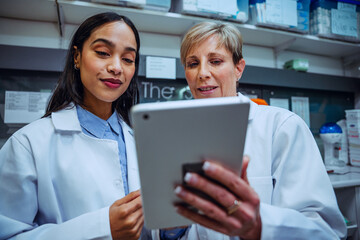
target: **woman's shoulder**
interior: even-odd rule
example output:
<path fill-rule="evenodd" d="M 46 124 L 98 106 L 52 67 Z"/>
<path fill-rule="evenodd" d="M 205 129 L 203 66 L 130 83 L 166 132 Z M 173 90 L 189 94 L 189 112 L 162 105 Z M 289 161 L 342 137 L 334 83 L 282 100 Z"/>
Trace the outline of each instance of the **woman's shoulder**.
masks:
<path fill-rule="evenodd" d="M 261 117 L 271 118 L 275 118 L 278 120 L 282 119 L 286 119 L 290 117 L 294 117 L 296 114 L 289 110 L 284 108 L 272 106 L 262 105 L 258 105 L 257 109 L 257 113 L 256 116 Z"/>
<path fill-rule="evenodd" d="M 53 113 L 49 116 L 38 119 L 28 124 L 16 131 L 13 135 L 14 138 L 20 139 L 25 138 L 30 140 L 35 139 L 35 140 L 39 138 L 47 138 L 54 134 L 58 131 L 62 131 L 61 130 L 57 125 L 61 124 L 66 125 L 66 124 L 71 125 L 73 121 L 73 120 L 69 118 L 66 112 L 70 112 L 66 109 L 64 109 Z M 60 122 L 59 124 L 55 122 Z"/>
<path fill-rule="evenodd" d="M 16 131 L 16 132 L 12 135 L 16 137 L 25 136 L 29 137 L 33 136 L 37 136 L 45 132 L 53 132 L 54 130 L 53 124 L 52 123 L 50 115 L 49 117 L 42 118 L 34 121 L 28 124 Z"/>
<path fill-rule="evenodd" d="M 258 103 L 252 101 L 247 97 L 239 93 L 238 92 L 238 97 L 240 98 L 242 102 L 249 102 L 250 104 L 249 120 L 253 120 L 256 122 L 266 122 L 267 124 L 272 121 L 277 122 L 281 122 L 296 115 L 292 112 L 287 109 L 273 106 L 256 104 Z"/>
<path fill-rule="evenodd" d="M 256 122 L 265 124 L 268 127 L 273 126 L 274 129 L 282 128 L 285 127 L 285 128 L 292 127 L 299 127 L 301 128 L 306 127 L 308 128 L 306 123 L 305 122 L 300 116 L 293 112 L 287 109 L 278 107 L 271 106 L 259 105 L 257 109 L 257 112 L 254 118 Z"/>
<path fill-rule="evenodd" d="M 52 135 L 55 132 L 51 122 L 51 117 L 45 117 L 47 118 L 42 118 L 34 121 L 26 125 L 19 129 L 11 135 L 4 145 L 13 146 L 10 148 L 18 148 L 14 146 L 21 146 L 26 149 L 30 152 L 32 148 L 31 146 L 42 145 L 39 147 L 44 148 L 44 144 L 49 143 Z"/>

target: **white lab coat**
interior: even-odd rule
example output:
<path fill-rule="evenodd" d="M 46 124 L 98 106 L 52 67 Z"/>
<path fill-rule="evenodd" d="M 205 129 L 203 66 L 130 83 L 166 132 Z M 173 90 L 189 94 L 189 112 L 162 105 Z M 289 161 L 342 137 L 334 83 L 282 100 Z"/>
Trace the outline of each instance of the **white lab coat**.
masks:
<path fill-rule="evenodd" d="M 0 239 L 7 239 L 17 234 L 16 239 L 29 239 L 33 240 L 42 239 L 50 240 L 59 239 L 111 239 L 109 219 L 109 206 L 119 199 L 125 196 L 119 159 L 117 142 L 112 140 L 98 139 L 86 135 L 82 132 L 75 107 L 52 113 L 51 117 L 40 119 L 26 126 L 12 135 L 0 151 Z M 126 146 L 128 171 L 129 192 L 138 190 L 140 186 L 134 141 L 131 130 L 125 122 L 121 122 Z"/>
<path fill-rule="evenodd" d="M 111 140 L 101 140 L 90 137 L 82 133 L 75 108 L 52 114 L 52 118 L 41 119 L 32 123 L 15 133 L 0 151 L 0 239 L 4 239 L 23 231 L 32 230 L 18 235 L 18 239 L 111 239 L 109 221 L 109 207 L 115 200 L 124 197 L 116 142 Z M 336 239 L 346 233 L 345 225 L 336 203 L 334 193 L 315 142 L 306 124 L 297 116 L 291 112 L 266 106 L 259 106 L 251 102 L 249 122 L 245 152 L 251 159 L 248 169 L 249 182 L 261 198 L 260 212 L 262 217 L 262 239 Z M 123 123 L 123 127 L 128 159 L 129 189 L 133 191 L 139 188 L 138 171 L 135 156 L 135 149 L 130 128 Z M 225 240 L 229 237 L 197 225 L 192 225 L 183 238 L 191 240 L 202 239 Z M 153 239 L 159 239 L 158 234 L 154 230 Z M 250 101 L 241 95 L 243 101 Z M 44 224 L 50 222 L 54 224 Z"/>
<path fill-rule="evenodd" d="M 326 240 L 337 239 L 346 235 L 346 225 L 337 205 L 335 194 L 326 171 L 319 151 L 312 134 L 303 120 L 295 114 L 284 109 L 268 106 L 259 106 L 240 94 L 239 95 L 243 102 L 250 102 L 250 113 L 244 153 L 250 157 L 250 161 L 247 172 L 250 184 L 260 196 L 260 210 L 262 225 L 261 239 L 282 239 L 286 240 L 293 239 L 322 239 Z M 235 239 L 205 228 L 199 225 L 192 225 L 186 234 L 182 239 L 196 240 L 201 239 L 222 240 Z"/>

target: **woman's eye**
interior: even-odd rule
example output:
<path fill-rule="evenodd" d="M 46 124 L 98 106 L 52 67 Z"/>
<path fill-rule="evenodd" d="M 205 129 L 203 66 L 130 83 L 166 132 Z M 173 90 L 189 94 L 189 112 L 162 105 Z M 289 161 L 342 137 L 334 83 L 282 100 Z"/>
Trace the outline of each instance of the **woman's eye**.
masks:
<path fill-rule="evenodd" d="M 123 58 L 124 61 L 131 64 L 132 62 L 133 64 L 134 60 L 127 58 Z"/>
<path fill-rule="evenodd" d="M 106 52 L 100 51 L 95 51 L 98 55 L 103 56 L 109 56 L 111 55 Z"/>
<path fill-rule="evenodd" d="M 197 66 L 197 62 L 189 62 L 185 65 L 190 68 Z"/>
<path fill-rule="evenodd" d="M 220 60 L 211 60 L 210 62 L 215 65 L 218 65 L 222 63 L 222 61 Z"/>

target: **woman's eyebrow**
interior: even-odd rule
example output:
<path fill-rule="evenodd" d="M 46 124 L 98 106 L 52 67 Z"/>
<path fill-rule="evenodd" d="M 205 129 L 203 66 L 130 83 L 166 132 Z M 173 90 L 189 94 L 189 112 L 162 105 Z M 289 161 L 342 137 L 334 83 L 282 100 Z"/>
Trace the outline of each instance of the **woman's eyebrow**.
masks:
<path fill-rule="evenodd" d="M 92 45 L 98 42 L 102 42 L 109 46 L 113 48 L 115 47 L 115 44 L 112 42 L 106 39 L 100 38 L 99 38 L 95 40 L 90 44 Z M 126 47 L 125 50 L 131 52 L 135 52 L 135 53 L 137 52 L 135 48 L 131 47 Z"/>
<path fill-rule="evenodd" d="M 210 57 L 223 57 L 224 55 L 220 53 L 215 52 L 211 52 L 207 55 Z"/>
<path fill-rule="evenodd" d="M 198 59 L 197 58 L 195 55 L 190 56 L 186 57 L 186 60 Z"/>
<path fill-rule="evenodd" d="M 93 45 L 98 42 L 101 42 L 106 43 L 104 44 L 111 46 L 109 47 L 114 47 L 115 45 L 114 43 L 106 39 L 100 38 L 99 38 L 95 40 L 90 44 Z"/>
<path fill-rule="evenodd" d="M 125 49 L 126 51 L 135 52 L 136 53 L 137 52 L 135 48 L 131 47 L 126 47 Z"/>

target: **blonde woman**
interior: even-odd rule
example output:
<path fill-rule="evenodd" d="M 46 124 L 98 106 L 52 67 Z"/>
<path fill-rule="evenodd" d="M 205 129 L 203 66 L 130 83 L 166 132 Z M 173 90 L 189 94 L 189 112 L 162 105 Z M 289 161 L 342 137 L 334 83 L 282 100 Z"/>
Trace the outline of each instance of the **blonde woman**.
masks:
<path fill-rule="evenodd" d="M 187 184 L 200 190 L 214 198 L 223 206 L 222 208 L 188 191 L 182 186 L 176 187 L 175 192 L 182 200 L 200 210 L 201 214 L 190 210 L 182 206 L 177 206 L 178 212 L 199 224 L 190 226 L 186 235 L 188 239 L 228 239 L 232 236 L 247 239 L 336 239 L 346 236 L 346 229 L 344 221 L 338 207 L 333 189 L 328 177 L 318 148 L 309 129 L 302 119 L 292 112 L 279 108 L 258 105 L 236 91 L 238 82 L 241 77 L 245 67 L 245 61 L 242 55 L 242 38 L 240 32 L 231 24 L 208 22 L 203 22 L 191 28 L 184 37 L 181 46 L 181 61 L 184 66 L 186 79 L 194 98 L 207 98 L 237 96 L 244 102 L 251 102 L 248 128 L 244 154 L 250 158 L 245 157 L 241 176 L 237 176 L 233 172 L 210 160 L 204 163 L 203 168 L 207 176 L 215 179 L 228 187 L 229 191 L 195 174 L 188 173 L 184 178 Z"/>

